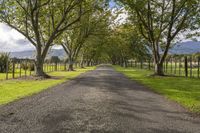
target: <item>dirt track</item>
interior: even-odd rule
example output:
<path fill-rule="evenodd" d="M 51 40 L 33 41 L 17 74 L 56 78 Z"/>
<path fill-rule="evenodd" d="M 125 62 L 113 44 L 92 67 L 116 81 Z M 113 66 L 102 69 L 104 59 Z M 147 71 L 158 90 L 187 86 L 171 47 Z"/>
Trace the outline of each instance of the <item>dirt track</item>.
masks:
<path fill-rule="evenodd" d="M 150 91 L 145 87 L 129 79 L 113 70 L 111 67 L 105 66 L 101 66 L 96 70 L 86 73 L 71 81 L 60 85 L 33 96 L 25 98 L 4 106 L 0 106 L 0 133 L 200 133 L 200 118 L 194 118 L 182 108 L 176 104 L 167 100 L 161 96 Z"/>

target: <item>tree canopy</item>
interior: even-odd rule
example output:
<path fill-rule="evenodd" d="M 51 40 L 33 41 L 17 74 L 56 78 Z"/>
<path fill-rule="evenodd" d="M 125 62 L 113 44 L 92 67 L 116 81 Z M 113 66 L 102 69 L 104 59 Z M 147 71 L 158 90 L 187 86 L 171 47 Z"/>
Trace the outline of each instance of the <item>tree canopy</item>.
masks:
<path fill-rule="evenodd" d="M 97 64 L 107 62 L 114 64 L 118 64 L 123 66 L 127 66 L 128 61 L 135 60 L 146 60 L 151 58 L 154 60 L 155 68 L 155 74 L 160 75 L 164 75 L 163 68 L 163 63 L 166 59 L 169 50 L 176 41 L 183 33 L 193 37 L 195 35 L 187 32 L 189 31 L 198 30 L 200 23 L 199 16 L 200 2 L 197 0 L 144 0 L 115 0 L 115 4 L 119 4 L 114 8 L 109 7 L 109 0 L 100 0 L 96 1 L 90 0 L 22 0 L 0 0 L 0 22 L 4 23 L 21 33 L 36 48 L 36 54 L 35 63 L 37 76 L 47 76 L 43 71 L 43 64 L 50 47 L 56 45 L 61 45 L 65 51 L 67 55 L 69 67 L 68 70 L 73 70 L 73 64 L 77 62 L 89 64 L 93 63 Z M 125 16 L 126 15 L 128 19 L 122 18 L 122 23 L 120 17 L 121 16 Z"/>

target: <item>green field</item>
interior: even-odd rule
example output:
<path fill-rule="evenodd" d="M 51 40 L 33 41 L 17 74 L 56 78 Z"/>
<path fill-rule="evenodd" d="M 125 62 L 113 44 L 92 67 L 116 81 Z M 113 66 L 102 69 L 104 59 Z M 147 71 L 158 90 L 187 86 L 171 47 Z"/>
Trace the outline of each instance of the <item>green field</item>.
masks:
<path fill-rule="evenodd" d="M 32 70 L 31 73 L 28 69 L 25 73 L 25 70 L 22 69 L 21 72 L 21 76 L 26 76 L 24 75 L 29 76 L 31 75 L 29 74 L 33 75 L 34 72 Z M 20 69 L 16 69 L 15 73 L 14 74 L 15 79 L 16 78 L 20 77 Z M 6 78 L 6 73 L 0 73 L 0 80 L 5 80 Z M 12 78 L 12 74 L 10 71 L 8 74 L 8 79 L 11 79 Z"/>
<path fill-rule="evenodd" d="M 171 75 L 176 76 L 185 77 L 185 73 L 184 62 L 179 63 L 181 64 L 177 63 L 176 66 L 174 62 L 172 63 L 168 63 L 167 68 L 166 69 L 166 64 L 164 64 L 164 73 L 167 75 Z M 192 68 L 192 70 L 189 65 L 188 63 L 188 77 L 197 78 L 198 78 L 198 75 L 199 77 L 198 73 L 199 69 L 198 71 L 197 63 L 193 63 L 194 66 L 197 66 Z M 149 64 L 146 62 L 144 62 L 143 65 L 143 69 L 149 69 Z M 141 69 L 141 65 L 138 63 L 136 67 L 135 64 L 132 64 L 134 68 L 136 68 Z M 153 66 L 151 62 L 151 69 L 154 69 L 154 64 Z M 129 65 L 130 67 L 130 64 Z"/>
<path fill-rule="evenodd" d="M 199 79 L 179 77 L 155 77 L 149 76 L 154 73 L 152 71 L 130 68 L 123 68 L 118 66 L 114 66 L 115 69 L 120 72 L 124 74 L 131 79 L 135 80 L 147 86 L 154 91 L 165 96 L 170 99 L 175 101 L 179 103 L 191 111 L 194 112 L 200 113 L 200 81 Z"/>
<path fill-rule="evenodd" d="M 0 105 L 8 103 L 20 98 L 34 94 L 39 92 L 48 88 L 56 85 L 71 79 L 87 71 L 95 69 L 95 67 L 88 67 L 84 69 L 75 69 L 77 70 L 72 72 L 62 71 L 48 73 L 52 76 L 60 77 L 58 79 L 54 79 L 38 80 L 16 80 L 18 79 L 12 80 L 6 80 L 0 81 Z"/>
<path fill-rule="evenodd" d="M 44 70 L 46 73 L 50 73 L 54 71 L 55 71 L 55 65 L 44 64 Z M 21 69 L 21 76 L 25 76 L 25 75 L 27 76 L 34 75 L 34 71 L 26 70 L 26 71 L 23 69 Z M 20 76 L 20 71 L 19 66 L 17 63 L 15 66 L 15 71 L 14 76 L 15 78 L 19 78 Z M 57 71 L 61 71 L 65 70 L 65 68 L 63 64 L 57 66 Z M 6 78 L 6 73 L 0 73 L 0 80 L 5 80 Z M 8 75 L 8 79 L 12 79 L 13 77 L 13 76 L 12 72 L 9 72 Z M 68 68 L 67 64 L 66 67 L 67 68 Z M 76 68 L 75 64 L 74 67 Z"/>

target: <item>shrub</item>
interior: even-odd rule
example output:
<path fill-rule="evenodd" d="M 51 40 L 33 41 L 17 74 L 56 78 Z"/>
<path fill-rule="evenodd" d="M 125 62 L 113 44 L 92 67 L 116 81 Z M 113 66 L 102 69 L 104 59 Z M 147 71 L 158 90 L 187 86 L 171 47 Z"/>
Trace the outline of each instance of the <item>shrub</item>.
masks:
<path fill-rule="evenodd" d="M 56 64 L 60 62 L 60 58 L 57 56 L 52 56 L 50 60 L 51 63 L 55 63 Z"/>
<path fill-rule="evenodd" d="M 23 70 L 27 70 L 34 71 L 35 69 L 35 67 L 33 63 L 29 62 L 25 63 L 27 62 L 23 62 L 22 64 L 21 62 L 21 67 Z"/>
<path fill-rule="evenodd" d="M 0 53 L 0 71 L 1 73 L 5 73 L 6 71 L 6 65 L 10 63 L 10 54 L 8 53 Z"/>

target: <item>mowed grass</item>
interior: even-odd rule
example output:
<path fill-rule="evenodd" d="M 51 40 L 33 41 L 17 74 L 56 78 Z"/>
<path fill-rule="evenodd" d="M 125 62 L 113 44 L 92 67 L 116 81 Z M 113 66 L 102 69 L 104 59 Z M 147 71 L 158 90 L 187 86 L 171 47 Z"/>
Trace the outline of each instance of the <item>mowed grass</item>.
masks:
<path fill-rule="evenodd" d="M 90 70 L 94 70 L 96 68 L 94 67 L 88 67 L 84 69 L 75 69 L 77 70 L 72 72 L 62 71 L 58 72 L 54 72 L 48 73 L 52 76 L 57 76 L 61 78 L 52 79 L 40 80 L 16 80 L 18 79 L 12 80 L 7 80 L 0 81 L 0 105 L 5 104 L 24 97 L 27 96 L 40 92 L 48 88 L 59 84 L 69 80 L 76 77 L 81 74 Z"/>
<path fill-rule="evenodd" d="M 55 68 L 55 66 L 51 65 L 52 66 L 48 65 L 47 67 L 47 64 L 44 64 L 44 68 L 43 68 L 46 73 L 50 73 L 51 72 L 56 71 Z M 21 69 L 21 76 L 27 76 L 34 75 L 35 72 L 34 71 L 30 71 L 29 69 L 25 71 L 24 69 Z M 19 65 L 16 65 L 15 68 L 14 78 L 19 78 L 20 76 L 20 70 Z M 65 69 L 64 65 L 58 65 L 57 67 L 57 71 L 64 71 L 64 67 Z M 6 80 L 6 73 L 0 73 L 0 80 Z M 12 70 L 10 70 L 10 72 L 8 74 L 8 79 L 12 79 L 13 77 Z M 68 68 L 68 66 L 65 67 Z M 75 68 L 76 70 L 76 67 Z"/>
<path fill-rule="evenodd" d="M 181 66 L 178 62 L 176 66 L 175 64 L 174 61 L 172 64 L 170 63 L 169 62 L 166 69 L 166 64 L 164 64 L 164 66 L 165 74 L 175 76 L 179 76 L 184 77 L 185 75 L 185 69 L 184 65 L 185 65 L 182 61 Z M 188 65 L 188 77 L 197 78 L 198 78 L 199 75 L 198 72 L 199 71 L 197 66 L 198 66 L 196 62 L 194 63 L 193 61 L 193 66 L 191 69 L 189 62 Z M 144 63 L 143 66 L 143 68 L 147 69 L 149 68 L 149 64 L 148 63 Z M 139 63 L 136 67 L 134 64 L 132 64 L 134 67 L 139 68 L 142 66 Z M 151 63 L 151 69 L 155 68 L 154 67 Z"/>
<path fill-rule="evenodd" d="M 0 80 L 5 79 L 6 79 L 6 74 L 4 73 L 0 73 Z"/>
<path fill-rule="evenodd" d="M 122 73 L 131 79 L 135 80 L 147 86 L 154 91 L 167 97 L 168 98 L 177 102 L 188 109 L 193 112 L 200 113 L 200 79 L 195 79 L 180 77 L 155 77 L 149 76 L 154 73 L 151 71 L 138 69 L 130 68 L 123 68 L 118 66 L 114 66 L 114 68 L 118 71 Z"/>
<path fill-rule="evenodd" d="M 21 70 L 21 76 L 25 76 L 26 75 L 26 76 L 30 76 L 30 71 L 28 70 L 25 72 L 25 70 Z M 20 77 L 20 70 L 19 69 L 16 69 L 15 73 L 14 73 L 14 76 L 15 78 L 19 78 Z M 0 73 L 0 80 L 6 80 L 6 73 Z M 13 78 L 13 74 L 11 72 L 8 73 L 8 79 L 12 79 Z M 31 71 L 31 75 L 33 75 L 34 73 L 33 71 Z M 25 74 L 26 73 L 26 74 Z"/>

